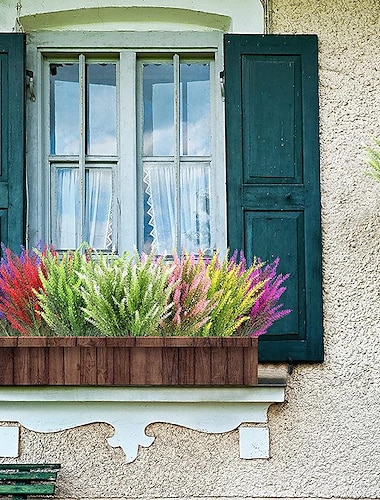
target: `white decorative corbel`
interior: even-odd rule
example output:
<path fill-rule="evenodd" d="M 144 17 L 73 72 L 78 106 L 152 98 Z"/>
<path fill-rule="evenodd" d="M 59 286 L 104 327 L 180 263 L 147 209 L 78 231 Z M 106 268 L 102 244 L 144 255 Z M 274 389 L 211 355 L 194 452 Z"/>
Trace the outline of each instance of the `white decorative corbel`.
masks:
<path fill-rule="evenodd" d="M 223 387 L 219 388 L 135 387 L 61 387 L 0 387 L 0 420 L 6 422 L 17 422 L 31 430 L 39 432 L 55 432 L 95 422 L 106 422 L 114 427 L 115 433 L 108 441 L 112 447 L 120 446 L 125 453 L 127 462 L 132 462 L 137 456 L 139 445 L 147 447 L 153 443 L 155 437 L 148 437 L 144 432 L 148 425 L 155 422 L 169 423 L 208 433 L 221 433 L 236 429 L 242 424 L 262 424 L 258 427 L 240 427 L 240 458 L 267 458 L 269 454 L 269 438 L 268 429 L 262 425 L 267 423 L 267 411 L 271 403 L 284 402 L 284 388 L 280 386 L 264 386 L 233 388 Z"/>
<path fill-rule="evenodd" d="M 14 458 L 18 457 L 19 453 L 19 426 L 10 426 L 6 425 L 4 426 L 0 426 L 0 457 L 7 457 Z"/>

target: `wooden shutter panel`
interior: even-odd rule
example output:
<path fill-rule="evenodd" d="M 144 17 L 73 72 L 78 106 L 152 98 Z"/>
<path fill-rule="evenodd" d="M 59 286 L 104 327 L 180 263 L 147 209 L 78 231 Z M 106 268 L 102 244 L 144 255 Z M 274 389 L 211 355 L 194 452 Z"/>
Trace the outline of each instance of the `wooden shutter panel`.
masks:
<path fill-rule="evenodd" d="M 25 151 L 24 126 L 25 48 L 25 35 L 20 33 L 2 34 L 0 36 L 0 240 L 16 252 L 20 252 L 20 245 L 24 243 L 24 155 Z"/>
<path fill-rule="evenodd" d="M 259 358 L 261 362 L 294 361 L 323 361 L 322 322 L 320 200 L 319 175 L 317 37 L 313 35 L 225 35 L 225 70 L 228 230 L 228 242 L 230 249 L 243 248 L 249 259 L 255 255 L 269 261 L 280 256 L 279 272 L 291 273 L 283 299 L 285 307 L 294 310 L 290 315 L 278 321 L 259 342 Z"/>

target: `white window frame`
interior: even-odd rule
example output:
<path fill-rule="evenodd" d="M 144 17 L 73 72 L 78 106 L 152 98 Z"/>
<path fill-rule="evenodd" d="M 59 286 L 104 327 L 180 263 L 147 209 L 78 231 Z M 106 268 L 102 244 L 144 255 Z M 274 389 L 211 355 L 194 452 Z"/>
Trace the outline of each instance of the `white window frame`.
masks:
<path fill-rule="evenodd" d="M 27 155 L 26 159 L 27 179 L 27 246 L 34 246 L 39 242 L 50 243 L 49 209 L 50 189 L 47 172 L 48 164 L 46 154 L 46 109 L 48 97 L 43 94 L 44 54 L 86 53 L 93 54 L 119 54 L 119 70 L 123 77 L 123 84 L 130 88 L 130 93 L 120 92 L 118 105 L 119 113 L 119 130 L 123 130 L 123 134 L 134 139 L 130 141 L 119 141 L 119 160 L 123 168 L 119 168 L 115 182 L 116 211 L 114 221 L 118 252 L 131 251 L 138 246 L 138 202 L 137 197 L 138 173 L 137 128 L 136 61 L 137 55 L 165 53 L 216 54 L 210 77 L 211 91 L 211 111 L 212 127 L 211 148 L 212 152 L 210 185 L 211 207 L 211 234 L 213 247 L 223 252 L 226 247 L 226 215 L 224 136 L 224 111 L 223 98 L 219 82 L 219 75 L 223 68 L 222 32 L 66 32 L 39 32 L 28 36 L 27 51 L 27 69 L 33 72 L 36 100 L 27 99 Z M 128 229 L 126 230 L 123 221 L 128 221 Z"/>

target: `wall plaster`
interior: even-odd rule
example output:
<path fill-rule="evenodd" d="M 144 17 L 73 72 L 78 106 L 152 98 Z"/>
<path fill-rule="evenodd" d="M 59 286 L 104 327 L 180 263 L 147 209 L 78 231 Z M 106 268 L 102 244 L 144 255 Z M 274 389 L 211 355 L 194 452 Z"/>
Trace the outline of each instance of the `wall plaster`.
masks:
<path fill-rule="evenodd" d="M 149 447 L 155 439 L 146 435 L 145 430 L 148 425 L 156 422 L 169 423 L 208 433 L 220 433 L 233 430 L 244 423 L 250 425 L 240 428 L 240 458 L 269 458 L 269 431 L 263 424 L 268 423 L 267 411 L 271 403 L 284 402 L 284 386 L 260 386 L 239 388 L 158 388 L 116 387 L 105 388 L 95 387 L 28 387 L 5 387 L 0 389 L 0 420 L 4 422 L 17 422 L 31 430 L 44 433 L 55 432 L 95 422 L 107 422 L 115 428 L 115 434 L 107 440 L 112 447 L 120 446 L 125 453 L 127 462 L 132 462 L 137 457 L 139 445 Z M 0 440 L 3 433 L 9 433 L 10 427 L 0 427 Z M 15 450 L 16 442 L 8 445 Z M 251 424 L 261 424 L 259 427 L 252 427 Z"/>

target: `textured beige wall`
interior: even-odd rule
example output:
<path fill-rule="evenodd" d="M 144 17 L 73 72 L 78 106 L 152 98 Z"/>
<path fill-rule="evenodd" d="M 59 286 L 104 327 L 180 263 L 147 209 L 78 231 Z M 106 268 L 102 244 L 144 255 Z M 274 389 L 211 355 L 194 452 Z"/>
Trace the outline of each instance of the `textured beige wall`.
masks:
<path fill-rule="evenodd" d="M 379 302 L 380 274 L 380 186 L 364 175 L 364 145 L 380 134 L 380 0 L 273 0 L 272 28 L 275 33 L 318 33 L 320 42 L 321 164 L 325 333 L 326 362 L 322 365 L 298 366 L 289 378 L 285 405 L 272 406 L 269 416 L 272 458 L 265 460 L 241 460 L 238 456 L 238 432 L 216 435 L 207 435 L 170 425 L 154 424 L 146 432 L 157 437 L 151 448 L 141 449 L 136 462 L 126 465 L 122 452 L 109 447 L 105 440 L 113 431 L 107 424 L 97 424 L 49 435 L 37 434 L 23 428 L 21 436 L 22 461 L 60 461 L 64 466 L 60 475 L 58 496 L 66 498 L 203 498 L 342 498 L 380 498 L 380 378 L 379 371 L 380 349 Z"/>

